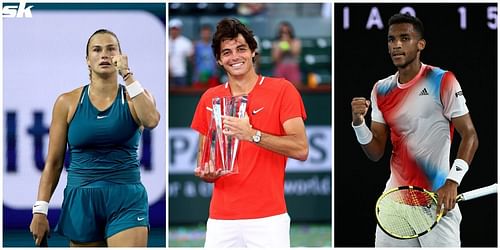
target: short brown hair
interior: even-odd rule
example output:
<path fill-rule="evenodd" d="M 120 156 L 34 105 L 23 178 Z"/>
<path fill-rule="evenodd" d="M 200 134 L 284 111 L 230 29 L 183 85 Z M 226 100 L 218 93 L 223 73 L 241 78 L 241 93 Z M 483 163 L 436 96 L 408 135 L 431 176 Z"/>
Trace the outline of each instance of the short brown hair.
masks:
<path fill-rule="evenodd" d="M 213 53 L 216 59 L 219 60 L 220 56 L 221 42 L 226 40 L 230 40 L 236 38 L 240 33 L 248 44 L 251 51 L 254 52 L 257 48 L 257 43 L 254 37 L 253 31 L 246 26 L 238 20 L 233 18 L 225 18 L 217 24 L 216 31 L 213 37 L 212 43 L 212 47 Z"/>

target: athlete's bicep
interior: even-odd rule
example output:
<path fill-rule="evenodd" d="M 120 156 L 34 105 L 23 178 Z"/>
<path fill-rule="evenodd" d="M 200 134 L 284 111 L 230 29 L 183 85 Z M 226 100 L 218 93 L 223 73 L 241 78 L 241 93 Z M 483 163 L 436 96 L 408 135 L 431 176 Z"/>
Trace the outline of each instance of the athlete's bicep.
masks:
<path fill-rule="evenodd" d="M 477 149 L 479 144 L 477 134 L 475 129 L 471 118 L 469 114 L 465 114 L 465 115 L 453 118 L 452 117 L 452 122 L 454 126 L 460 135 L 461 139 L 457 155 L 457 158 L 464 160 L 470 164 L 471 164 L 472 160 Z"/>
<path fill-rule="evenodd" d="M 286 120 L 283 124 L 283 127 L 288 138 L 286 139 L 287 143 L 292 145 L 291 149 L 292 149 L 293 153 L 288 156 L 302 161 L 304 161 L 307 159 L 309 152 L 309 148 L 304 122 L 302 117 L 297 117 Z"/>
<path fill-rule="evenodd" d="M 150 92 L 146 89 L 144 89 L 144 95 L 151 101 L 154 106 L 156 106 L 156 101 L 154 97 L 151 92 Z"/>
<path fill-rule="evenodd" d="M 61 95 L 57 100 L 54 106 L 52 114 L 52 119 L 50 128 L 49 133 L 49 142 L 48 153 L 46 162 L 46 166 L 59 168 L 63 165 L 65 150 L 66 152 L 67 138 L 68 123 L 67 121 L 69 109 L 69 105 L 70 99 L 68 95 Z"/>
<path fill-rule="evenodd" d="M 305 126 L 303 121 L 301 117 L 296 117 L 287 120 L 283 123 L 283 127 L 286 134 L 287 135 L 293 135 L 298 137 L 296 138 L 307 140 L 306 137 Z"/>
<path fill-rule="evenodd" d="M 465 114 L 465 115 L 453 118 L 451 120 L 454 126 L 459 133 L 462 137 L 468 133 L 475 133 L 475 129 L 471 118 L 469 114 Z"/>
<path fill-rule="evenodd" d="M 371 125 L 371 129 L 373 136 L 372 141 L 365 145 L 361 145 L 366 154 L 370 159 L 374 161 L 378 161 L 383 156 L 389 131 L 387 124 L 372 121 Z"/>
<path fill-rule="evenodd" d="M 376 139 L 376 140 L 385 142 L 387 140 L 389 129 L 388 131 L 388 127 L 386 124 L 377 122 L 376 121 L 372 121 L 371 125 L 371 129 L 374 139 Z"/>
<path fill-rule="evenodd" d="M 304 122 L 302 118 L 300 117 L 296 117 L 287 120 L 283 123 L 283 127 L 285 132 L 287 136 L 293 136 L 293 139 L 296 144 L 296 145 L 300 145 L 302 149 L 308 151 L 308 144 L 306 132 Z"/>

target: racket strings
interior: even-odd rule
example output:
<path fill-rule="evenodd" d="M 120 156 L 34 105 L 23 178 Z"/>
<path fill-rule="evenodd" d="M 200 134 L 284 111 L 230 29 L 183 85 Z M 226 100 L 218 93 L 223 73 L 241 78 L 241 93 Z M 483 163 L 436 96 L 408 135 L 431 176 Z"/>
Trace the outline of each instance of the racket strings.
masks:
<path fill-rule="evenodd" d="M 379 222 L 382 228 L 391 234 L 403 238 L 411 238 L 429 230 L 436 220 L 435 205 L 433 198 L 428 194 L 418 190 L 408 189 L 404 189 L 390 193 L 380 200 L 379 203 L 378 212 Z"/>

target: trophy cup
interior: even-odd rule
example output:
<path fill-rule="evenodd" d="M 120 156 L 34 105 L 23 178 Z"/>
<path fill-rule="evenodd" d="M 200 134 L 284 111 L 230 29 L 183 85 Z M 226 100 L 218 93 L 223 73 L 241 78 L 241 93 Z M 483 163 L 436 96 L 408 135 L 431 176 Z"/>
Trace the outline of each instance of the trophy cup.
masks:
<path fill-rule="evenodd" d="M 208 133 L 203 144 L 202 158 L 200 163 L 202 169 L 207 166 L 209 161 L 213 163 L 216 171 L 221 171 L 221 175 L 234 174 L 238 173 L 238 165 L 236 160 L 238 153 L 239 140 L 233 136 L 223 134 L 223 128 L 222 115 L 243 118 L 245 114 L 248 98 L 247 96 L 232 96 L 227 97 L 216 97 L 212 99 L 212 109 L 211 120 Z"/>

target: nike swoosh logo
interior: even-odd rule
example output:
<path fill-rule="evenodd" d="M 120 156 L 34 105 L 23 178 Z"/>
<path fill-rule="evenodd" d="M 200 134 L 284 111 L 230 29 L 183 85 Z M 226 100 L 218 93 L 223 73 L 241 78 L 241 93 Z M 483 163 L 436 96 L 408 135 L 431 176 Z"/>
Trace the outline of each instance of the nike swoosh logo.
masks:
<path fill-rule="evenodd" d="M 145 219 L 145 217 L 137 217 L 137 221 L 141 221 Z"/>
<path fill-rule="evenodd" d="M 255 115 L 259 112 L 265 108 L 263 107 L 262 107 L 258 109 L 254 109 L 252 112 L 253 115 Z"/>
<path fill-rule="evenodd" d="M 106 116 L 99 116 L 98 114 L 97 119 L 102 119 L 108 117 Z"/>

